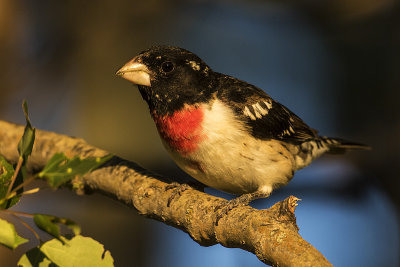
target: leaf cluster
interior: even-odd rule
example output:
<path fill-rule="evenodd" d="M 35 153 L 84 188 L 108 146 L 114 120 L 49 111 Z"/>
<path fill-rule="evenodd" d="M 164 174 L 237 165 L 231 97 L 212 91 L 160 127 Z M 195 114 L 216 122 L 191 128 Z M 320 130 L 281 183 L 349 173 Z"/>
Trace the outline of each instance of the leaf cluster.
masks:
<path fill-rule="evenodd" d="M 103 245 L 89 237 L 80 236 L 80 226 L 70 219 L 44 214 L 22 212 L 11 209 L 14 205 L 18 203 L 24 195 L 38 193 L 40 188 L 25 190 L 27 186 L 36 179 L 45 179 L 50 187 L 54 189 L 69 183 L 74 179 L 80 177 L 101 166 L 113 156 L 109 155 L 99 158 L 86 158 L 82 159 L 78 157 L 69 158 L 62 153 L 55 153 L 40 173 L 33 175 L 29 175 L 27 169 L 27 162 L 33 150 L 35 140 L 36 130 L 32 126 L 28 114 L 28 108 L 25 100 L 22 105 L 26 121 L 26 126 L 17 148 L 19 155 L 18 163 L 14 167 L 0 154 L 0 213 L 14 217 L 32 232 L 39 241 L 40 245 L 26 252 L 19 261 L 17 265 L 26 267 L 31 266 L 113 266 L 113 259 L 109 251 L 105 251 Z M 0 244 L 10 249 L 14 249 L 23 244 L 30 241 L 18 235 L 14 225 L 6 220 L 0 218 Z M 55 238 L 44 243 L 37 232 L 20 217 L 27 217 L 32 219 L 37 228 Z M 61 234 L 61 226 L 70 230 L 73 235 L 65 236 Z"/>

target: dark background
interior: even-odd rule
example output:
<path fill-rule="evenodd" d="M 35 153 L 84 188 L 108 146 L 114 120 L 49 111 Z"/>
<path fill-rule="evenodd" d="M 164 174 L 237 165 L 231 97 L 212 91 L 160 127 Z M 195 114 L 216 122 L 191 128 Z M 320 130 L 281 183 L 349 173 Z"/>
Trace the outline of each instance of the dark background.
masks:
<path fill-rule="evenodd" d="M 336 266 L 399 266 L 399 237 L 400 179 L 399 175 L 400 127 L 400 4 L 397 0 L 277 1 L 163 1 L 159 0 L 137 1 L 88 1 L 80 0 L 60 1 L 0 0 L 0 119 L 24 124 L 21 107 L 22 99 L 27 99 L 32 123 L 35 127 L 84 138 L 91 144 L 112 152 L 162 174 L 178 177 L 184 177 L 164 151 L 146 106 L 135 87 L 114 75 L 117 69 L 138 53 L 152 45 L 161 44 L 178 45 L 196 53 L 215 70 L 243 79 L 264 89 L 274 98 L 288 107 L 324 135 L 340 137 L 369 144 L 374 150 L 367 152 L 354 152 L 341 156 L 325 156 L 297 174 L 289 186 L 276 191 L 269 199 L 254 202 L 255 207 L 264 208 L 292 194 L 302 199 L 296 213 L 301 235 L 324 254 Z M 30 212 L 50 213 L 71 218 L 81 224 L 84 235 L 91 236 L 105 245 L 111 252 L 117 266 L 262 266 L 254 255 L 238 249 L 228 249 L 218 246 L 203 248 L 193 242 L 187 234 L 166 225 L 138 216 L 134 210 L 99 195 L 79 197 L 66 190 L 45 190 L 36 195 L 25 197 L 15 209 Z M 0 246 L 0 266 L 13 266 L 24 251 L 37 244 L 29 243 L 12 252 Z M 24 237 L 33 237 L 22 226 L 17 229 Z M 229 198 L 233 197 L 210 189 L 209 193 Z"/>

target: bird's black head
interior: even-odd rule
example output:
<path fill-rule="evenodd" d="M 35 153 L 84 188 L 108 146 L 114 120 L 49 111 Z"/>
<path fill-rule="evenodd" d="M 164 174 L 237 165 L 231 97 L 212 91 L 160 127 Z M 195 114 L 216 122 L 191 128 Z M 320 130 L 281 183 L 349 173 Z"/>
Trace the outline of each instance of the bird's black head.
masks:
<path fill-rule="evenodd" d="M 144 51 L 130 61 L 117 72 L 117 74 L 130 81 L 138 85 L 140 91 L 143 97 L 147 102 L 151 111 L 155 111 L 160 115 L 164 115 L 180 109 L 186 104 L 194 104 L 208 101 L 210 99 L 215 87 L 212 80 L 213 73 L 211 69 L 196 55 L 182 48 L 167 46 L 155 46 Z"/>

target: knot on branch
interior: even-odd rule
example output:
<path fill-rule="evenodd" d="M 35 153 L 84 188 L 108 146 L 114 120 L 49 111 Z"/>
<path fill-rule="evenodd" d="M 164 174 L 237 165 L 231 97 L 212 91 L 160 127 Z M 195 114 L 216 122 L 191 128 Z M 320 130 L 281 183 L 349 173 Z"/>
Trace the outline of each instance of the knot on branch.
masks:
<path fill-rule="evenodd" d="M 294 226 L 297 230 L 298 231 L 299 229 L 296 222 L 295 211 L 296 206 L 298 205 L 297 202 L 302 200 L 294 196 L 289 196 L 284 200 L 277 203 L 271 207 L 271 211 L 272 210 L 276 213 L 275 218 L 278 222 L 282 222 L 289 223 Z"/>

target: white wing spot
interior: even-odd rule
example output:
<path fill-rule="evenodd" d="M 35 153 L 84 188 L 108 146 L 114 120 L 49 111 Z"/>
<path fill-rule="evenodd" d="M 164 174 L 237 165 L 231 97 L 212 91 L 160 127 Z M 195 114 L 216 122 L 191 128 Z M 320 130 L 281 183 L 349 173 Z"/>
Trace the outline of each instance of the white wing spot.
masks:
<path fill-rule="evenodd" d="M 252 105 L 256 113 L 258 112 L 262 114 L 260 115 L 264 115 L 268 114 L 268 109 L 266 109 L 262 107 L 261 107 L 259 103 Z"/>
<path fill-rule="evenodd" d="M 266 108 L 271 109 L 272 107 L 272 103 L 269 101 L 264 101 L 264 104 L 268 107 Z"/>
<path fill-rule="evenodd" d="M 272 103 L 268 101 L 262 101 L 264 102 L 259 102 L 255 104 L 251 105 L 250 109 L 246 106 L 243 111 L 244 114 L 249 117 L 253 120 L 260 119 L 265 115 L 267 115 L 269 111 L 272 107 Z"/>
<path fill-rule="evenodd" d="M 256 107 L 257 104 L 256 104 L 252 105 L 252 106 L 254 110 L 254 114 L 257 118 L 261 119 L 262 117 L 262 116 L 259 112 Z"/>
<path fill-rule="evenodd" d="M 200 66 L 197 62 L 193 61 L 189 61 L 188 63 L 192 68 L 193 70 L 198 71 L 200 70 Z"/>
<path fill-rule="evenodd" d="M 251 118 L 249 119 L 256 120 L 256 117 L 251 112 L 248 108 L 249 107 L 245 107 L 244 112 L 243 110 L 244 115 L 248 116 L 249 117 Z"/>

